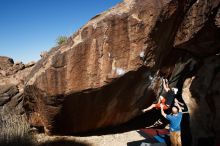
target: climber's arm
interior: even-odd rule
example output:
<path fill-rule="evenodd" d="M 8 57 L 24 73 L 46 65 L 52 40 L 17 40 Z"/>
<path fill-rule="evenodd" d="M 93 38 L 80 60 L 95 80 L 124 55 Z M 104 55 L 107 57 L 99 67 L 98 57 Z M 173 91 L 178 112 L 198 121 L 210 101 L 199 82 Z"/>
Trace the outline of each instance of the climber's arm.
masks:
<path fill-rule="evenodd" d="M 163 87 L 166 92 L 167 92 L 171 89 L 168 87 L 168 82 L 167 84 L 164 78 L 163 81 Z"/>
<path fill-rule="evenodd" d="M 178 98 L 175 98 L 175 103 L 177 103 L 182 106 L 183 106 L 185 105 L 176 99 Z"/>
<path fill-rule="evenodd" d="M 163 109 L 164 105 L 161 104 L 160 106 L 161 108 L 161 114 L 166 118 L 167 115 L 165 113 Z"/>
<path fill-rule="evenodd" d="M 182 112 L 182 108 L 179 104 L 179 102 L 176 98 L 175 100 L 175 104 L 173 105 L 177 106 L 177 107 L 179 110 L 179 112 Z"/>

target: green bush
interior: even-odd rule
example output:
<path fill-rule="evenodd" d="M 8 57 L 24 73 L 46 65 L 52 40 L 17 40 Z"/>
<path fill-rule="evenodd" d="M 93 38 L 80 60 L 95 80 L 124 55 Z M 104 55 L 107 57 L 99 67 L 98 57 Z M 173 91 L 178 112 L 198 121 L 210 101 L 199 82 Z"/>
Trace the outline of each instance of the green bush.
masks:
<path fill-rule="evenodd" d="M 64 36 L 59 36 L 57 39 L 57 45 L 61 45 L 65 43 L 66 42 L 67 42 L 68 37 Z"/>

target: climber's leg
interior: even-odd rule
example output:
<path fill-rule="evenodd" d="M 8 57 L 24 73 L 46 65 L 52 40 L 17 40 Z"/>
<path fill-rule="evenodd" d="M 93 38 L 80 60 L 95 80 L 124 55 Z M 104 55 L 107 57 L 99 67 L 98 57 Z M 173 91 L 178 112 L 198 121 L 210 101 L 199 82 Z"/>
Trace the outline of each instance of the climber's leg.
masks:
<path fill-rule="evenodd" d="M 150 110 L 156 107 L 156 104 L 152 104 L 151 106 L 141 111 L 145 112 Z"/>

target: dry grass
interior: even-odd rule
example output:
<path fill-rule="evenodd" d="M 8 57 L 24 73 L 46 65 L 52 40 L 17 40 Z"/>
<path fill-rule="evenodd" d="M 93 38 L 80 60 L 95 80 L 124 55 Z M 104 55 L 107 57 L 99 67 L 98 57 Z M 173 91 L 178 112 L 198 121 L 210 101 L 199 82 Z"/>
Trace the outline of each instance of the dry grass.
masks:
<path fill-rule="evenodd" d="M 39 138 L 38 140 L 35 134 L 30 133 L 30 126 L 26 119 L 26 117 L 7 110 L 0 110 L 0 146 L 89 146 L 89 144 L 82 142 L 78 142 L 74 140 L 63 139 L 61 138 L 49 139 L 49 138 L 42 142 L 39 142 Z"/>
<path fill-rule="evenodd" d="M 0 145 L 3 146 L 30 146 L 34 145 L 34 143 L 33 138 L 29 132 L 30 131 L 30 127 L 26 120 L 24 116 L 18 115 L 13 112 L 4 112 L 0 113 L 0 135 Z"/>

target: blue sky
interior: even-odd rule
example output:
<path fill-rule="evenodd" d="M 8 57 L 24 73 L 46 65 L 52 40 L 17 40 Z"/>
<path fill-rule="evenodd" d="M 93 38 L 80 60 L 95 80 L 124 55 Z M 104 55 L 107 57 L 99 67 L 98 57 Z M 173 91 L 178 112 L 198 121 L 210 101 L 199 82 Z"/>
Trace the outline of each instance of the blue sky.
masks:
<path fill-rule="evenodd" d="M 40 52 L 47 50 L 56 45 L 56 38 L 61 35 L 70 36 L 78 29 L 82 26 L 91 18 L 97 14 L 102 12 L 112 7 L 123 0 L 0 0 L 0 56 L 5 56 L 12 57 L 16 61 L 21 61 L 25 63 L 33 60 L 36 61 L 40 58 Z"/>

